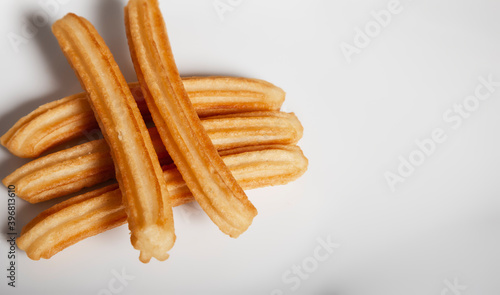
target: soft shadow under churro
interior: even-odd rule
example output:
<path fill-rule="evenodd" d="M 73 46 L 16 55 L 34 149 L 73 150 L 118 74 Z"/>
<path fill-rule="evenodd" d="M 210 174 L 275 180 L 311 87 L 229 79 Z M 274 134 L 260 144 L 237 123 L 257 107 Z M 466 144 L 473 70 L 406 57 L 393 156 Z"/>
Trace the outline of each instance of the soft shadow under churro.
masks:
<path fill-rule="evenodd" d="M 5 134 L 19 119 L 28 114 L 43 104 L 56 100 L 76 92 L 81 92 L 81 88 L 78 81 L 60 49 L 57 41 L 52 34 L 50 25 L 46 25 L 38 28 L 38 33 L 24 46 L 36 46 L 38 50 L 42 53 L 43 59 L 49 70 L 46 74 L 53 76 L 58 83 L 54 91 L 32 98 L 18 106 L 0 118 L 0 134 Z M 0 178 L 2 179 L 28 161 L 30 159 L 22 159 L 10 154 L 1 164 Z M 25 13 L 25 19 L 32 19 L 32 17 L 38 10 L 32 10 Z M 28 72 L 31 69 L 23 69 Z M 30 85 L 29 80 L 25 84 Z M 15 97 L 10 98 L 15 101 Z"/>
<path fill-rule="evenodd" d="M 48 70 L 47 75 L 53 76 L 53 80 L 58 81 L 54 91 L 32 98 L 16 107 L 8 113 L 0 117 L 0 133 L 5 134 L 19 119 L 28 114 L 43 104 L 53 101 L 74 93 L 82 91 L 78 81 L 60 49 L 57 41 L 52 34 L 50 24 L 39 28 L 36 35 L 28 41 L 30 42 L 24 46 L 35 46 L 42 54 L 42 58 L 47 65 Z M 32 19 L 32 16 L 39 11 L 33 10 L 25 13 L 24 19 Z M 26 81 L 26 85 L 30 85 L 30 81 Z M 29 72 L 29 67 L 24 71 Z M 14 100 L 17 98 L 13 97 L 10 99 Z M 5 163 L 1 163 L 3 168 Z"/>
<path fill-rule="evenodd" d="M 36 35 L 24 46 L 36 46 L 41 54 L 43 61 L 48 69 L 46 75 L 52 76 L 52 80 L 57 81 L 54 86 L 54 90 L 31 99 L 17 106 L 0 118 L 0 134 L 5 134 L 17 121 L 42 105 L 82 91 L 79 81 L 60 48 L 57 39 L 52 35 L 51 26 L 56 19 L 52 19 L 50 24 L 38 28 Z M 83 191 L 64 197 L 37 204 L 23 204 L 27 202 L 18 198 L 16 201 L 17 209 L 17 229 L 19 233 L 22 227 L 26 225 L 29 221 L 41 212 L 59 202 L 68 198 L 91 190 L 92 189 L 84 189 Z M 122 11 L 125 2 L 119 4 L 120 1 L 114 0 L 101 1 L 100 5 L 103 11 L 99 10 L 102 14 L 101 31 L 107 32 L 111 39 L 114 33 L 124 29 L 124 25 L 113 21 L 116 17 L 117 11 Z M 1 162 L 0 178 L 2 179 L 24 164 L 31 160 L 19 158 L 9 153 L 6 160 Z M 28 10 L 24 15 L 24 19 L 31 20 L 38 10 Z M 50 150 L 51 152 L 56 151 L 62 147 L 70 147 L 68 142 Z M 6 220 L 0 221 L 0 227 L 6 228 Z M 80 138 L 73 141 L 75 144 L 82 143 Z M 128 46 L 121 49 L 128 54 Z M 28 72 L 31 69 L 23 69 Z M 28 80 L 25 84 L 30 84 Z"/>
<path fill-rule="evenodd" d="M 83 91 L 75 74 L 61 50 L 57 40 L 53 35 L 51 29 L 51 25 L 57 19 L 52 19 L 50 24 L 38 28 L 36 35 L 30 39 L 26 46 L 36 46 L 38 50 L 42 53 L 42 58 L 48 70 L 47 75 L 52 76 L 55 82 L 54 90 L 39 96 L 30 99 L 17 106 L 12 110 L 0 118 L 0 134 L 5 134 L 17 121 L 42 105 L 62 98 Z M 135 81 L 136 77 L 130 57 L 125 32 L 123 10 L 126 4 L 126 0 L 107 0 L 105 1 L 99 1 L 95 9 L 98 11 L 99 18 L 94 24 L 110 48 L 126 77 L 131 77 L 131 80 Z M 0 164 L 3 168 L 0 172 L 1 180 L 30 159 L 19 159 L 11 154 L 7 159 Z M 24 18 L 30 20 L 39 10 L 29 10 L 24 14 Z M 68 147 L 69 143 L 64 143 L 48 151 L 50 153 Z M 70 143 L 82 143 L 82 139 L 78 139 Z M 24 69 L 28 71 L 31 69 Z"/>

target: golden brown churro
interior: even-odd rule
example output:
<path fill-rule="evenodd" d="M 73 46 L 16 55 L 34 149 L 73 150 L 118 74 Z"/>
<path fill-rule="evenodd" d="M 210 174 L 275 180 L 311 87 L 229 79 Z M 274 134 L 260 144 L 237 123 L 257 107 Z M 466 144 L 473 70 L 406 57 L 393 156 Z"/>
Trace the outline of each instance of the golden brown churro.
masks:
<path fill-rule="evenodd" d="M 192 77 L 182 78 L 183 84 L 195 110 L 200 117 L 246 112 L 259 111 L 279 111 L 285 99 L 285 92 L 280 88 L 270 83 L 263 80 L 246 78 L 214 76 L 212 77 Z"/>
<path fill-rule="evenodd" d="M 140 251 L 140 260 L 145 263 L 154 257 L 161 261 L 168 258 L 167 251 L 171 249 L 175 240 L 172 210 L 169 202 L 167 186 L 163 178 L 160 165 L 145 124 L 128 86 L 111 53 L 93 26 L 86 20 L 73 14 L 68 14 L 53 25 L 53 32 L 68 60 L 74 69 L 83 87 L 88 94 L 89 101 L 100 127 L 109 146 L 115 166 L 118 183 L 121 190 L 131 232 L 131 241 L 133 246 Z"/>
<path fill-rule="evenodd" d="M 20 120 L 0 138 L 0 142 L 14 155 L 25 158 L 37 157 L 44 152 L 57 145 L 81 136 L 99 127 L 96 121 L 85 93 L 80 93 L 41 106 Z M 214 77 L 197 77 L 183 78 L 183 83 L 190 99 L 199 116 L 206 116 L 253 111 L 275 111 L 279 110 L 284 100 L 285 95 L 284 91 L 268 82 L 256 79 L 229 77 Z M 139 83 L 129 83 L 128 85 L 137 103 L 142 114 L 147 118 L 149 113 Z"/>
<path fill-rule="evenodd" d="M 115 184 L 101 189 L 68 199 L 42 212 L 27 225 L 23 228 L 21 237 L 17 239 L 18 247 L 26 252 L 29 258 L 36 260 L 43 258 L 48 259 L 58 252 L 86 238 L 126 223 L 126 216 L 125 209 L 121 202 L 121 193 Z M 224 151 L 222 158 L 241 186 L 246 189 L 285 184 L 296 179 L 307 170 L 307 160 L 297 146 L 277 146 L 260 146 L 243 148 Z M 179 173 L 174 166 L 164 172 L 173 206 L 181 205 L 194 199 Z"/>
<path fill-rule="evenodd" d="M 85 187 L 89 187 L 115 177 L 113 164 L 108 146 L 104 140 L 96 140 L 45 156 L 27 163 L 12 173 L 3 180 L 4 185 L 16 185 L 16 195 L 31 203 L 37 203 L 79 191 Z M 219 150 L 247 146 L 271 144 L 295 144 L 302 136 L 302 126 L 293 113 L 268 112 L 251 112 L 243 114 L 208 117 L 202 118 L 202 123 L 214 145 Z M 154 147 L 160 160 L 166 161 L 168 155 L 155 128 L 150 128 L 149 130 Z"/>
<path fill-rule="evenodd" d="M 79 241 L 107 230 L 127 222 L 127 215 L 121 199 L 122 197 L 117 185 L 111 185 L 104 188 L 71 198 L 63 202 L 57 204 L 41 213 L 23 228 L 22 234 L 16 241 L 18 247 L 26 252 L 29 258 L 36 260 L 43 258 L 47 259 L 64 249 Z"/>
<path fill-rule="evenodd" d="M 151 0 L 130 0 L 125 10 L 125 20 L 130 50 L 135 69 L 147 104 L 159 133 L 167 150 L 197 201 L 214 223 L 225 233 L 236 238 L 248 228 L 257 212 L 220 157 L 203 127 L 188 97 L 177 69 L 170 46 L 164 22 L 157 1 Z"/>
<path fill-rule="evenodd" d="M 16 186 L 16 192 L 19 197 L 31 203 L 37 203 L 45 201 L 70 194 L 110 179 L 115 178 L 115 169 L 108 145 L 104 139 L 89 142 L 36 159 L 22 166 L 2 180 L 4 184 Z M 157 133 L 155 128 L 150 128 L 150 133 L 154 148 L 159 158 L 166 164 L 170 162 L 168 155 Z"/>

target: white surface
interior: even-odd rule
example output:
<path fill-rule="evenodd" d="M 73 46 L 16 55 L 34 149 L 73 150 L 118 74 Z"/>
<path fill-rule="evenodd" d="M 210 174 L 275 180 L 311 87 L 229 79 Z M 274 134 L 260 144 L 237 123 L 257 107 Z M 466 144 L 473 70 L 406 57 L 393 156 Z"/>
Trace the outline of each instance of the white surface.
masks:
<path fill-rule="evenodd" d="M 17 288 L 7 287 L 7 245 L 3 238 L 0 244 L 0 294 L 111 294 L 103 291 L 113 279 L 113 270 L 135 276 L 118 294 L 273 294 L 296 294 L 341 295 L 472 294 L 491 295 L 500 293 L 498 282 L 500 211 L 500 153 L 499 127 L 500 91 L 496 92 L 456 130 L 442 120 L 442 113 L 474 92 L 480 76 L 492 75 L 500 82 L 500 39 L 499 2 L 492 0 L 464 1 L 401 0 L 402 11 L 392 17 L 392 22 L 348 63 L 339 47 L 343 41 L 352 44 L 356 27 L 363 27 L 373 19 L 369 12 L 387 7 L 387 0 L 285 1 L 229 1 L 237 6 L 219 19 L 211 0 L 161 2 L 177 63 L 182 76 L 218 74 L 263 78 L 288 91 L 284 110 L 296 112 L 305 127 L 304 138 L 299 142 L 310 162 L 308 173 L 290 185 L 247 192 L 260 212 L 250 229 L 236 241 L 226 237 L 197 208 L 175 209 L 177 241 L 167 262 L 142 265 L 138 259 L 138 252 L 131 247 L 127 227 L 122 227 L 86 240 L 61 252 L 49 260 L 31 261 L 18 249 Z M 2 85 L 0 127 L 2 135 L 17 120 L 41 104 L 82 90 L 50 31 L 50 25 L 44 26 L 16 54 L 7 37 L 8 32 L 21 33 L 23 22 L 42 9 L 37 1 L 2 1 L 0 23 L 1 77 Z M 123 12 L 124 1 L 73 1 L 60 6 L 50 23 L 68 12 L 74 12 L 89 19 L 105 39 L 128 80 L 135 80 L 124 33 Z M 396 171 L 400 155 L 407 157 L 416 147 L 414 141 L 427 138 L 435 128 L 442 128 L 448 137 L 421 166 L 392 192 L 384 178 L 385 171 Z M 291 267 L 310 260 L 318 244 L 317 239 L 329 237 L 342 245 L 295 289 L 281 278 Z M 17 215 L 19 228 L 50 204 L 31 205 L 19 200 Z M 2 148 L 0 152 L 1 178 L 23 163 Z M 1 188 L 0 227 L 5 232 L 7 190 Z M 455 281 L 468 289 L 452 291 L 448 286 Z"/>

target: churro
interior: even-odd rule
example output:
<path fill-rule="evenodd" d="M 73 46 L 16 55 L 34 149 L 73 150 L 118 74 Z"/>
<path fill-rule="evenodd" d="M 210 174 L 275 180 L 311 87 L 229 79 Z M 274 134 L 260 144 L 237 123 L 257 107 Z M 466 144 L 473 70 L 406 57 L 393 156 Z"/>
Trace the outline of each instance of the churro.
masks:
<path fill-rule="evenodd" d="M 18 247 L 26 252 L 29 258 L 36 260 L 43 258 L 48 259 L 60 251 L 86 238 L 126 223 L 127 216 L 125 211 L 125 207 L 121 202 L 121 193 L 115 184 L 101 189 L 68 199 L 42 212 L 27 225 L 23 229 L 21 235 L 17 240 Z M 246 189 L 285 184 L 301 176 L 307 170 L 307 160 L 297 146 L 278 146 L 260 146 L 235 149 L 222 152 L 222 158 L 241 186 Z M 172 166 L 164 172 L 164 175 L 172 204 L 177 206 L 193 200 L 192 195 L 176 168 Z"/>
<path fill-rule="evenodd" d="M 22 118 L 0 138 L 0 142 L 14 155 L 25 158 L 33 158 L 60 144 L 89 133 L 99 128 L 85 93 L 79 93 L 41 106 L 26 116 Z M 183 78 L 183 83 L 194 108 L 200 117 L 224 114 L 254 111 L 275 111 L 279 110 L 284 100 L 285 95 L 284 91 L 268 82 L 256 79 L 212 76 L 214 77 L 197 77 Z M 143 115 L 148 119 L 149 113 L 139 83 L 129 83 L 128 85 Z"/>
<path fill-rule="evenodd" d="M 27 163 L 12 173 L 3 180 L 4 185 L 15 185 L 17 196 L 31 203 L 37 203 L 73 193 L 115 177 L 113 164 L 107 143 L 103 140 L 95 140 L 65 150 L 50 154 Z M 203 125 L 217 150 L 248 146 L 271 144 L 295 144 L 302 136 L 303 128 L 294 113 L 268 112 L 251 112 L 249 113 L 209 117 L 201 119 Z M 149 129 L 153 145 L 160 161 L 166 164 L 169 158 L 155 127 Z"/>
<path fill-rule="evenodd" d="M 257 212 L 220 157 L 203 127 L 184 88 L 174 60 L 162 15 L 156 0 L 130 0 L 125 10 L 125 20 L 128 40 L 133 63 L 147 104 L 164 145 L 200 206 L 221 230 L 232 237 L 237 237 L 249 227 Z"/>
<path fill-rule="evenodd" d="M 171 249 L 175 241 L 174 226 L 171 206 L 169 202 L 167 186 L 162 174 L 161 168 L 147 129 L 136 103 L 125 80 L 108 48 L 93 26 L 87 20 L 70 13 L 53 25 L 52 29 L 65 55 L 75 71 L 83 87 L 88 94 L 89 101 L 104 136 L 110 148 L 120 189 L 123 193 L 123 200 L 131 234 L 131 241 L 133 246 L 140 251 L 140 260 L 145 263 L 154 257 L 161 261 L 168 258 L 167 251 Z"/>

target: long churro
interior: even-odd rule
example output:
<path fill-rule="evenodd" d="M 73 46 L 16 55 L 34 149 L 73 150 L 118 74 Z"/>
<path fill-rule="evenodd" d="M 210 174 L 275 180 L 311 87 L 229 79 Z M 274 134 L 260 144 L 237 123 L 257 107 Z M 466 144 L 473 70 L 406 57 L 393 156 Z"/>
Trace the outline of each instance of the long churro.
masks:
<path fill-rule="evenodd" d="M 99 128 L 85 93 L 79 93 L 41 106 L 20 120 L 0 138 L 0 142 L 14 155 L 25 158 L 37 157 L 54 146 L 84 135 Z M 183 83 L 194 108 L 200 117 L 224 114 L 254 111 L 274 111 L 279 110 L 284 100 L 285 94 L 283 90 L 263 80 L 244 78 L 212 76 L 214 77 L 197 77 L 183 78 Z M 147 118 L 149 114 L 139 83 L 129 83 L 128 85 L 137 103 L 142 114 Z"/>
<path fill-rule="evenodd" d="M 121 202 L 121 193 L 115 184 L 102 189 L 68 199 L 42 212 L 27 225 L 23 229 L 21 235 L 17 240 L 18 247 L 26 252 L 29 258 L 36 260 L 43 258 L 48 259 L 60 251 L 86 238 L 126 223 L 126 215 L 124 206 Z M 222 151 L 222 158 L 241 186 L 246 189 L 285 184 L 301 176 L 307 170 L 307 160 L 297 146 L 258 146 Z M 179 173 L 174 166 L 164 172 L 172 204 L 177 206 L 193 200 L 191 193 Z"/>
<path fill-rule="evenodd" d="M 166 148 L 194 196 L 202 208 L 217 226 L 225 233 L 236 238 L 248 228 L 257 212 L 220 157 L 203 127 L 188 97 L 177 69 L 170 46 L 164 22 L 157 1 L 151 0 L 130 0 L 125 10 L 125 19 L 128 41 L 134 66 L 145 97 L 146 102 L 159 133 Z"/>
<path fill-rule="evenodd" d="M 3 180 L 4 185 L 16 185 L 16 195 L 31 203 L 37 203 L 79 191 L 85 187 L 89 187 L 115 177 L 113 164 L 107 143 L 103 140 L 97 140 L 86 143 L 36 159 L 24 165 L 12 173 Z M 296 144 L 301 137 L 303 129 L 295 115 L 291 113 L 271 112 L 252 112 L 243 114 L 208 117 L 201 119 L 202 123 L 214 145 L 219 150 L 247 146 L 271 144 Z M 168 155 L 155 128 L 149 128 L 151 138 L 159 159 L 167 164 Z"/>
<path fill-rule="evenodd" d="M 168 258 L 167 251 L 171 249 L 175 241 L 174 226 L 171 206 L 169 202 L 167 188 L 158 159 L 145 124 L 128 86 L 108 48 L 93 26 L 86 20 L 73 14 L 68 14 L 53 25 L 53 32 L 69 62 L 74 69 L 83 87 L 88 94 L 89 101 L 104 136 L 109 145 L 116 171 L 117 179 L 121 190 L 131 232 L 131 241 L 133 246 L 140 251 L 140 260 L 145 263 L 154 257 L 161 261 Z"/>

